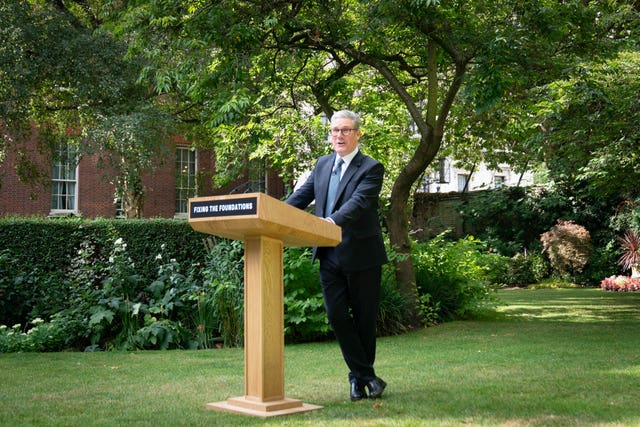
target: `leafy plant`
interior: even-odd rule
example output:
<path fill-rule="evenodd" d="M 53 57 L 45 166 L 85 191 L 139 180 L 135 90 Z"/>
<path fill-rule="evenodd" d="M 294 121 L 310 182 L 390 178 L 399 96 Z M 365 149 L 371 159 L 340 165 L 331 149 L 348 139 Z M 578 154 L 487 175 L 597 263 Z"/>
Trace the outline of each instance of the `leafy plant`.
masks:
<path fill-rule="evenodd" d="M 426 326 L 430 326 L 439 323 L 440 317 L 440 310 L 441 312 L 440 302 L 434 301 L 432 296 L 429 294 L 423 294 L 418 296 L 418 305 L 420 317 L 422 324 Z"/>
<path fill-rule="evenodd" d="M 395 276 L 394 259 L 403 259 L 407 256 L 394 251 L 388 251 L 389 263 L 385 264 L 382 269 L 381 285 L 380 304 L 377 325 L 377 333 L 382 336 L 399 334 L 405 332 L 409 329 L 405 322 L 406 318 L 406 297 L 399 291 Z M 387 247 L 389 246 L 387 241 Z"/>
<path fill-rule="evenodd" d="M 572 275 L 580 273 L 588 261 L 593 249 L 589 232 L 586 228 L 571 221 L 558 220 L 557 224 L 548 231 L 542 234 L 540 238 L 543 245 L 543 251 L 549 258 L 553 270 L 561 276 Z"/>
<path fill-rule="evenodd" d="M 640 238 L 634 229 L 625 233 L 623 237 L 619 238 L 619 240 L 621 247 L 621 254 L 619 259 L 619 263 L 625 270 L 636 269 L 640 266 Z"/>
<path fill-rule="evenodd" d="M 422 298 L 421 303 L 438 308 L 437 317 L 443 321 L 470 316 L 473 312 L 495 303 L 495 294 L 488 279 L 488 268 L 485 259 L 493 255 L 482 252 L 483 243 L 471 236 L 455 241 L 446 241 L 444 232 L 425 243 L 416 243 L 412 254 L 416 268 L 416 277 L 419 296 L 429 294 L 430 298 Z M 433 319 L 434 315 L 432 308 L 428 308 L 429 317 Z"/>
<path fill-rule="evenodd" d="M 283 279 L 285 292 L 284 303 L 285 335 L 288 341 L 309 341 L 326 338 L 331 332 L 324 307 L 324 302 L 319 280 L 318 263 L 311 264 L 311 251 L 307 248 L 289 247 L 284 250 L 284 274 Z"/>
<path fill-rule="evenodd" d="M 548 276 L 549 264 L 544 258 L 541 253 L 536 253 L 526 252 L 524 253 L 519 253 L 509 259 L 506 270 L 503 277 L 503 284 L 508 285 L 514 285 L 518 286 L 536 283 Z"/>
<path fill-rule="evenodd" d="M 40 318 L 36 318 L 26 325 L 23 331 L 20 324 L 16 324 L 9 328 L 4 325 L 0 325 L 0 353 L 17 352 L 36 352 L 59 351 L 65 349 L 65 331 L 54 318 L 51 322 L 46 322 Z"/>
<path fill-rule="evenodd" d="M 208 252 L 205 264 L 203 293 L 203 303 L 213 309 L 213 315 L 216 319 L 218 331 L 225 346 L 243 346 L 244 340 L 244 246 L 242 242 L 223 239 L 207 239 Z"/>

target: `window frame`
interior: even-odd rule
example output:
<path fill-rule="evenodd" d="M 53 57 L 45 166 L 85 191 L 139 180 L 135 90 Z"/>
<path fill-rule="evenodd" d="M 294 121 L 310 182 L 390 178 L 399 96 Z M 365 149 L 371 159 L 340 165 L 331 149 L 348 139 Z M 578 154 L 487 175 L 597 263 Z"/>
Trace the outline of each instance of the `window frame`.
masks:
<path fill-rule="evenodd" d="M 66 142 L 62 142 L 55 147 L 52 162 L 50 197 L 50 216 L 56 216 L 77 215 L 79 202 L 78 194 L 79 186 L 79 157 L 77 153 L 77 148 Z M 65 187 L 66 192 L 53 193 L 60 183 Z M 68 208 L 70 198 L 73 203 L 73 208 Z M 72 195 L 67 187 L 73 185 Z M 61 203 L 65 205 L 65 208 L 60 208 Z M 54 208 L 54 200 L 57 202 Z M 73 166 L 71 161 L 73 156 Z M 73 170 L 73 174 L 69 173 Z"/>
<path fill-rule="evenodd" d="M 469 185 L 470 187 L 469 177 L 470 179 L 469 174 L 465 174 L 459 173 L 457 175 L 457 191 L 459 192 L 463 192 L 466 186 L 468 192 L 470 190 Z M 461 179 L 465 181 L 461 182 Z"/>
<path fill-rule="evenodd" d="M 188 218 L 188 199 L 191 197 L 197 197 L 198 187 L 198 154 L 196 150 L 188 146 L 176 146 L 175 176 L 175 182 L 174 189 L 175 193 L 174 214 L 174 218 Z M 187 186 L 182 186 L 183 181 L 182 177 L 186 175 L 180 172 L 187 166 Z M 189 153 L 187 161 L 185 163 L 183 153 Z M 190 165 L 193 164 L 193 173 L 190 173 Z M 178 210 L 184 206 L 184 212 Z M 193 162 L 191 161 L 191 155 L 193 155 Z M 183 197 L 186 191 L 187 197 Z M 184 199 L 184 205 L 181 203 Z"/>

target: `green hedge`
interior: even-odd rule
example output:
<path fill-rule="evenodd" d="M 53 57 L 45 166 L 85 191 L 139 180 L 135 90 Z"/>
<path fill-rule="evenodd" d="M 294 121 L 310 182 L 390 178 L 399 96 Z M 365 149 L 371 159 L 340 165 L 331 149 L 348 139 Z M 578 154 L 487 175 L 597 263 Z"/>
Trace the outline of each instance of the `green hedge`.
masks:
<path fill-rule="evenodd" d="M 50 219 L 42 218 L 14 219 L 0 219 L 0 247 L 10 252 L 15 260 L 24 268 L 38 268 L 44 271 L 57 272 L 69 266 L 69 262 L 75 255 L 83 242 L 92 242 L 99 254 L 109 253 L 116 238 L 122 238 L 129 246 L 130 255 L 140 270 L 141 275 L 147 277 L 155 274 L 154 260 L 164 244 L 164 251 L 181 263 L 203 261 L 205 254 L 202 241 L 207 236 L 193 230 L 186 221 L 166 219 L 133 220 L 111 219 L 84 220 L 80 219 Z"/>
<path fill-rule="evenodd" d="M 184 267 L 203 261 L 206 253 L 203 243 L 204 234 L 194 231 L 186 221 L 165 219 L 137 220 L 116 220 L 108 219 L 86 220 L 74 218 L 2 218 L 0 222 L 0 294 L 0 324 L 24 323 L 25 319 L 53 314 L 62 308 L 68 285 L 64 279 L 70 271 L 77 270 L 77 262 L 104 263 L 112 249 L 115 241 L 120 237 L 128 246 L 128 254 L 136 268 L 136 273 L 143 278 L 152 279 L 156 276 L 157 265 L 156 256 L 161 252 Z M 80 249 L 91 253 L 91 259 L 79 259 Z"/>
<path fill-rule="evenodd" d="M 243 345 L 243 242 L 215 238 L 193 231 L 186 221 L 160 220 L 1 219 L 0 224 L 0 337 L 0 352 L 121 349 L 209 348 L 220 345 Z M 309 248 L 286 248 L 284 255 L 285 335 L 287 342 L 312 341 L 331 337 L 319 284 L 318 264 L 311 264 Z M 404 302 L 393 279 L 392 268 L 389 264 L 385 269 L 379 327 L 381 335 L 404 332 L 403 319 Z"/>

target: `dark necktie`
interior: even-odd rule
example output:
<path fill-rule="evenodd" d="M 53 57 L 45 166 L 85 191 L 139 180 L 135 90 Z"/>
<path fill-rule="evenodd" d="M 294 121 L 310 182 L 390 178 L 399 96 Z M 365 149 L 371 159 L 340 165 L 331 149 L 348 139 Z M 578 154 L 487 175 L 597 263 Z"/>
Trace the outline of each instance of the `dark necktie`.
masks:
<path fill-rule="evenodd" d="M 344 161 L 340 158 L 337 162 L 331 174 L 328 190 L 325 208 L 325 216 L 328 216 L 332 213 L 335 203 L 338 185 L 340 181 L 343 162 Z"/>

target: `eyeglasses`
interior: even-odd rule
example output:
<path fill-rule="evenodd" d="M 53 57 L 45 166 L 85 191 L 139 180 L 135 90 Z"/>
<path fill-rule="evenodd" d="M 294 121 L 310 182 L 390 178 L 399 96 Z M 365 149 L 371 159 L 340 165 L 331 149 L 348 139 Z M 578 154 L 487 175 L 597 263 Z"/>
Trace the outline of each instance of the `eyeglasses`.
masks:
<path fill-rule="evenodd" d="M 330 134 L 333 136 L 337 136 L 340 134 L 344 135 L 342 136 L 347 136 L 351 134 L 352 131 L 357 130 L 353 128 L 341 128 L 343 129 L 334 128 L 332 129 L 330 129 Z"/>

